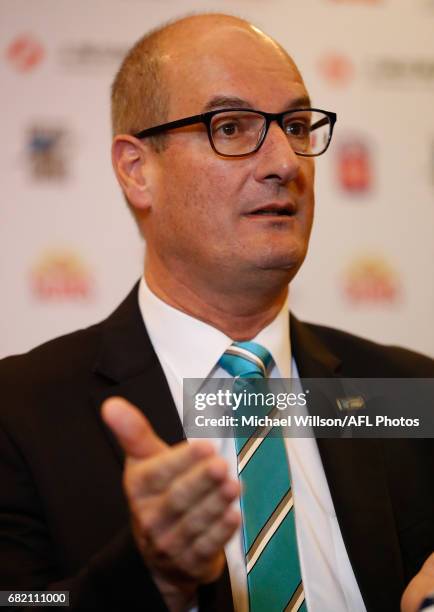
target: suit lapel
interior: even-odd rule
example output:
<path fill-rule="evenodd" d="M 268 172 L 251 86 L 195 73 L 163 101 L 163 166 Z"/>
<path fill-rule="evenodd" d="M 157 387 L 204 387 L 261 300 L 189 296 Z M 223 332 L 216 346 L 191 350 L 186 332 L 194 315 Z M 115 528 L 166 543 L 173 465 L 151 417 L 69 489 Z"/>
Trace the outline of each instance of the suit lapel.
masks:
<path fill-rule="evenodd" d="M 95 364 L 94 371 L 97 380 L 96 389 L 93 394 L 94 404 L 99 420 L 101 403 L 110 396 L 117 395 L 124 397 L 133 403 L 146 415 L 157 434 L 169 444 L 173 444 L 182 440 L 184 436 L 182 425 L 162 369 L 148 336 L 139 307 L 137 298 L 138 284 L 118 308 L 103 324 L 101 348 Z M 119 459 L 123 461 L 123 453 L 111 431 L 104 426 L 105 432 Z"/>
<path fill-rule="evenodd" d="M 368 611 L 379 611 L 387 609 L 399 609 L 399 601 L 404 588 L 403 571 L 398 539 L 394 525 L 394 517 L 388 491 L 388 485 L 383 457 L 381 440 L 369 439 L 334 439 L 320 438 L 317 442 L 340 527 L 352 567 Z M 290 325 L 292 348 L 301 378 L 324 378 L 344 376 L 345 360 L 334 354 L 329 346 L 325 346 L 312 327 L 308 327 L 292 316 Z"/>

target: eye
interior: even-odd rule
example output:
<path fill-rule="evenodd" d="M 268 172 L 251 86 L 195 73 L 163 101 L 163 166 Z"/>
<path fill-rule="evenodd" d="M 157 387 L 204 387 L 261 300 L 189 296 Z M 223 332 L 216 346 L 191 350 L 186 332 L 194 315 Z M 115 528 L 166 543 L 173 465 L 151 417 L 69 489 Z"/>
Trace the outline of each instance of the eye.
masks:
<path fill-rule="evenodd" d="M 285 123 L 285 133 L 289 136 L 291 136 L 299 139 L 308 138 L 310 134 L 310 123 L 306 120 L 297 119 L 293 119 Z"/>
<path fill-rule="evenodd" d="M 217 124 L 213 127 L 214 134 L 224 137 L 230 137 L 237 136 L 240 131 L 240 127 L 239 122 L 232 120 L 225 120 L 227 121 L 222 121 Z"/>

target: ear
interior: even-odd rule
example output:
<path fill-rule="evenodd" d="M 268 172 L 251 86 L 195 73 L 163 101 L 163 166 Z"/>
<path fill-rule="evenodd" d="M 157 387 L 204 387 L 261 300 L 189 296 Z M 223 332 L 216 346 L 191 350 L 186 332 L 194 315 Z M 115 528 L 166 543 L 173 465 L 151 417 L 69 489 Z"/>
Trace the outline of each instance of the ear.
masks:
<path fill-rule="evenodd" d="M 149 208 L 151 204 L 152 187 L 153 165 L 155 155 L 148 145 L 139 140 L 133 136 L 124 134 L 115 136 L 112 146 L 112 164 L 119 183 L 125 195 L 130 203 L 134 208 L 143 210 Z"/>

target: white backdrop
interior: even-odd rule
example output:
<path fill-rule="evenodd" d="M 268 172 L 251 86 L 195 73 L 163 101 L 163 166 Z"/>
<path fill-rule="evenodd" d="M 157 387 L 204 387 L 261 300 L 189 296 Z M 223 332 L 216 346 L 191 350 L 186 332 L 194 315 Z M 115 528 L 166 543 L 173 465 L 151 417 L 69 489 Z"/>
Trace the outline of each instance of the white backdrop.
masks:
<path fill-rule="evenodd" d="M 159 0 L 0 0 L 1 172 L 0 242 L 1 266 L 0 356 L 22 351 L 59 334 L 90 324 L 107 315 L 125 295 L 141 272 L 144 248 L 112 174 L 110 157 L 109 87 L 124 51 L 146 31 L 167 19 L 200 10 L 228 12 L 248 18 L 282 43 L 298 62 L 315 105 L 339 113 L 333 146 L 317 163 L 317 203 L 316 224 L 307 263 L 291 287 L 292 308 L 301 318 L 337 326 L 387 343 L 396 343 L 434 355 L 434 112 L 434 0 L 425 0 L 247 0 L 230 1 Z"/>

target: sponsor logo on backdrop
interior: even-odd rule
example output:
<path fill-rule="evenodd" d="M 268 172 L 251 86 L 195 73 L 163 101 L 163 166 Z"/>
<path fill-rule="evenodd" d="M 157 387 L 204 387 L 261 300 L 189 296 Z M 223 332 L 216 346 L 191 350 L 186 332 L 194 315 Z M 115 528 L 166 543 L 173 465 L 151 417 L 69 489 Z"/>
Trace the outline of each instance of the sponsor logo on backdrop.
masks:
<path fill-rule="evenodd" d="M 355 305 L 392 305 L 399 302 L 401 294 L 401 285 L 398 273 L 386 259 L 383 255 L 362 255 L 355 258 L 348 266 L 344 274 L 343 281 L 343 292 L 346 300 Z"/>
<path fill-rule="evenodd" d="M 361 195 L 371 191 L 373 187 L 373 157 L 370 145 L 366 139 L 359 136 L 355 137 L 349 137 L 338 142 L 335 148 L 337 181 L 340 188 L 346 193 L 356 195 Z"/>
<path fill-rule="evenodd" d="M 59 250 L 53 250 L 43 254 L 36 262 L 30 273 L 30 284 L 32 293 L 37 300 L 45 301 L 88 300 L 92 295 L 94 283 L 87 266 L 79 255 L 69 251 Z"/>
<path fill-rule="evenodd" d="M 97 44 L 94 42 L 89 42 L 85 41 L 77 44 L 65 46 L 60 48 L 58 57 L 62 68 L 70 70 L 84 70 L 101 69 L 106 67 L 111 70 L 119 64 L 126 54 L 128 50 L 128 46 L 123 46 L 108 44 Z"/>
<path fill-rule="evenodd" d="M 29 168 L 32 178 L 39 181 L 52 180 L 62 180 L 66 178 L 68 169 L 67 148 L 67 134 L 65 129 L 61 127 L 46 125 L 37 125 L 28 129 L 27 136 L 27 155 Z"/>
<path fill-rule="evenodd" d="M 19 72 L 29 72 L 38 66 L 42 61 L 45 55 L 45 51 L 43 46 L 36 38 L 29 34 L 20 35 L 13 40 L 7 48 L 6 52 L 6 56 L 10 64 Z"/>
<path fill-rule="evenodd" d="M 352 79 L 354 75 L 354 67 L 350 59 L 343 54 L 335 53 L 330 53 L 322 56 L 318 64 L 321 76 L 330 84 L 336 86 L 343 86 L 348 84 Z"/>
<path fill-rule="evenodd" d="M 420 86 L 424 87 L 434 85 L 434 57 L 421 57 L 417 58 L 399 57 L 381 57 L 369 60 L 366 67 L 366 71 L 368 78 L 376 84 L 391 86 Z"/>

